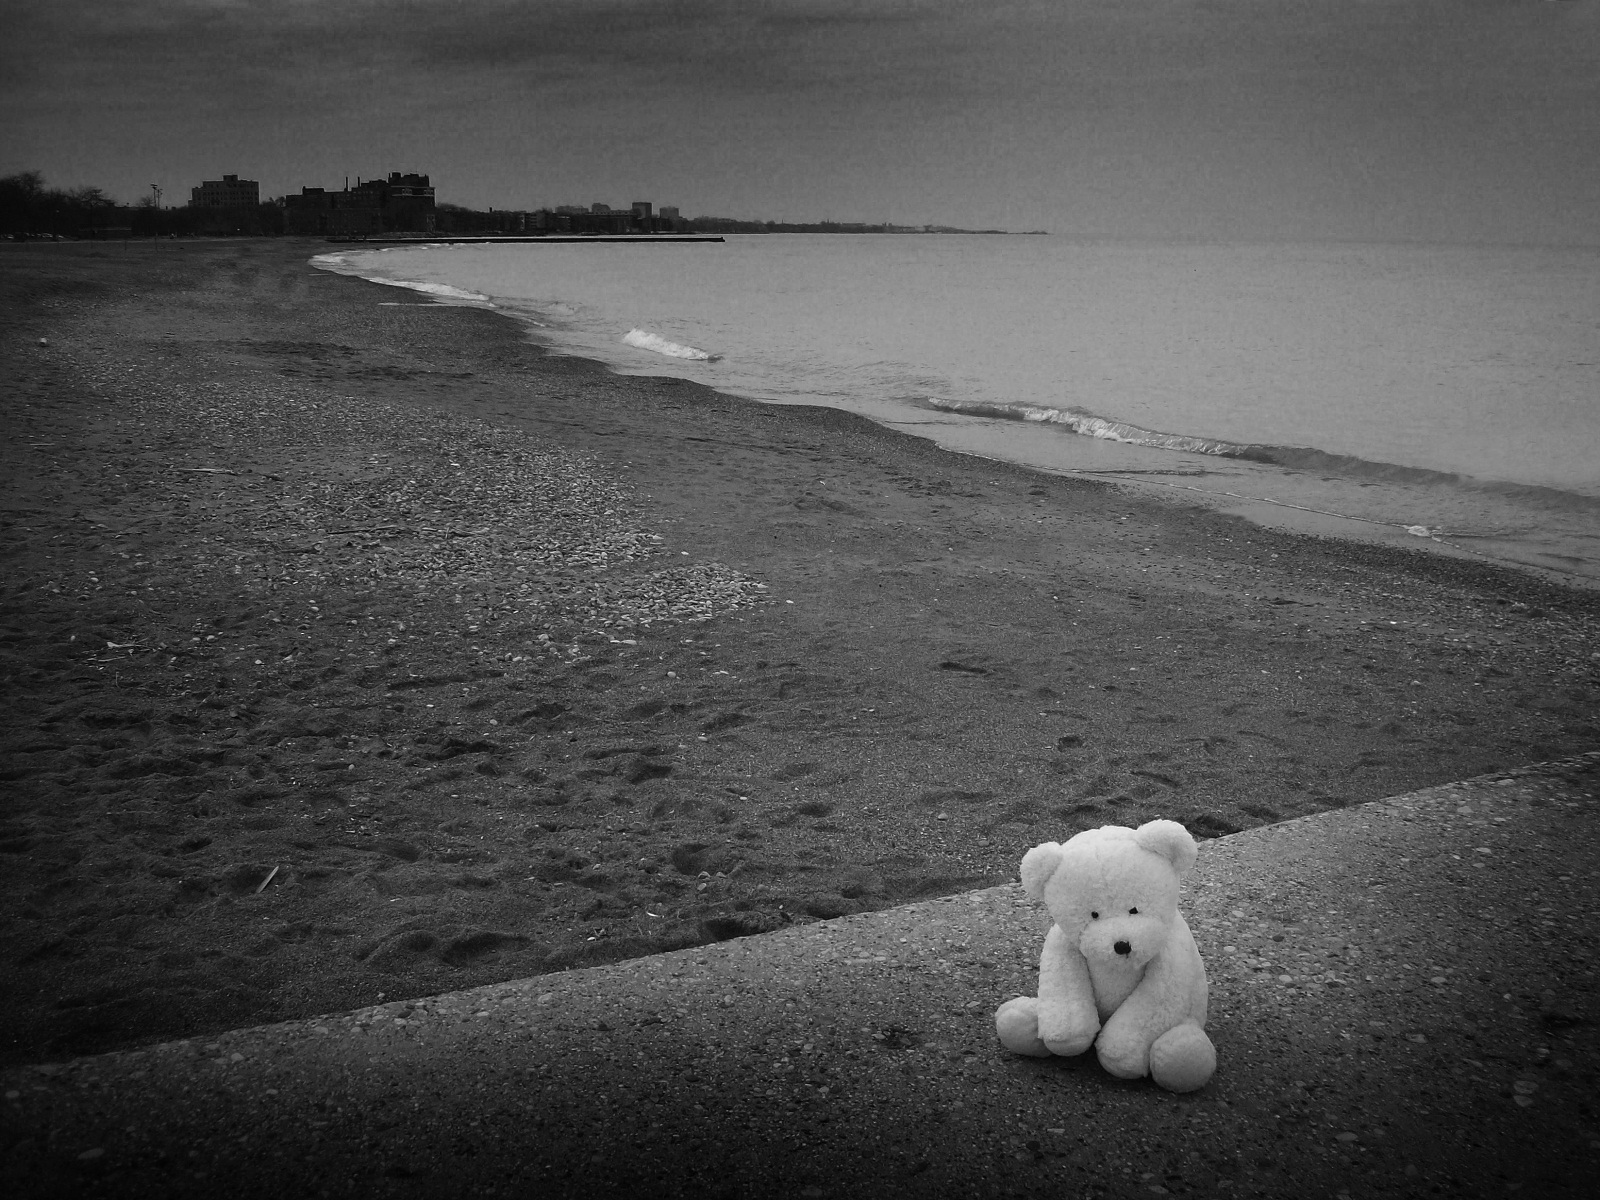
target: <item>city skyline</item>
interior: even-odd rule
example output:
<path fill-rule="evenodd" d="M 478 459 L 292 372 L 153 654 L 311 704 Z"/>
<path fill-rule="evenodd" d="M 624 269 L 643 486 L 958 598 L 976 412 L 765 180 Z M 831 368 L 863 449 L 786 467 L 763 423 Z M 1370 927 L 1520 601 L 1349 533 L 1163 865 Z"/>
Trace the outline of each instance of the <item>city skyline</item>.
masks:
<path fill-rule="evenodd" d="M 684 214 L 1051 230 L 1068 236 L 1600 242 L 1600 5 L 1594 0 L 1000 0 L 984 7 L 952 0 L 670 0 L 360 0 L 334 7 L 279 0 L 0 0 L 9 37 L 0 53 L 0 99 L 10 117 L 0 144 L 0 175 L 39 169 L 53 186 L 97 185 L 126 202 L 159 185 L 170 199 L 225 172 L 260 181 L 263 198 L 341 184 L 351 167 L 422 172 L 438 180 L 440 203 L 527 210 L 608 197 L 671 197 Z"/>

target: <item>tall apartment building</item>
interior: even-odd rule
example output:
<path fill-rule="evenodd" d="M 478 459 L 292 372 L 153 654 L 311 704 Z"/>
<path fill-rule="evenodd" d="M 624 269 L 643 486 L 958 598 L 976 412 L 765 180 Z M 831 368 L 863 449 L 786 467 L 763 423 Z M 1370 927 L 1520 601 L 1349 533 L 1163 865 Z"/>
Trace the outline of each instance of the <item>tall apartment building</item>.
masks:
<path fill-rule="evenodd" d="M 221 180 L 209 180 L 191 189 L 190 208 L 237 208 L 257 206 L 260 202 L 258 181 L 243 180 L 234 174 L 225 174 Z"/>

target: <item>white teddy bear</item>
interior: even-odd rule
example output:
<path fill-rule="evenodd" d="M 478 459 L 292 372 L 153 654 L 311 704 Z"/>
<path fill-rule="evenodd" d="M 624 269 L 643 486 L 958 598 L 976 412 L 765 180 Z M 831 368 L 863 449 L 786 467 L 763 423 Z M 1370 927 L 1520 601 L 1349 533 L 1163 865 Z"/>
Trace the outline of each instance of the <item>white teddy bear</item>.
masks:
<path fill-rule="evenodd" d="M 1179 1093 L 1204 1087 L 1215 1071 L 1216 1052 L 1206 1033 L 1207 983 L 1203 960 L 1178 906 L 1181 877 L 1197 860 L 1197 845 L 1181 823 L 1156 819 L 1136 829 L 1109 825 L 1077 834 L 1064 844 L 1047 841 L 1026 853 L 1019 873 L 1026 893 L 1044 903 L 1054 921 L 1040 959 L 1038 996 L 1013 998 L 996 1011 L 996 1026 L 1001 1042 L 1013 1052 L 1037 1056 L 1082 1054 L 1093 1045 L 1105 1070 L 1121 1078 L 1152 1076 L 1158 1085 Z"/>

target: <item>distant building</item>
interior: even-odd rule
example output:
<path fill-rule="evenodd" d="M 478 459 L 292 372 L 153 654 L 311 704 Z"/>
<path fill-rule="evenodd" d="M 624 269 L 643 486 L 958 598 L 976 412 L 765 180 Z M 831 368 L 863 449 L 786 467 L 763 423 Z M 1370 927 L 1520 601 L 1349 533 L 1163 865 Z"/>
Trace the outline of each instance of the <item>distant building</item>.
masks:
<path fill-rule="evenodd" d="M 329 191 L 319 187 L 303 187 L 299 195 L 287 195 L 284 199 L 285 232 L 291 234 L 350 235 L 381 233 L 383 229 L 376 195 L 360 190 Z"/>
<path fill-rule="evenodd" d="M 190 208 L 237 208 L 257 206 L 260 202 L 258 181 L 244 180 L 233 174 L 225 174 L 221 180 L 209 180 L 191 189 Z"/>
<path fill-rule="evenodd" d="M 394 173 L 383 179 L 358 181 L 356 187 L 334 192 L 305 186 L 299 196 L 285 196 L 285 231 L 294 234 L 354 235 L 393 232 L 434 232 L 437 212 L 435 192 L 427 175 Z"/>
<path fill-rule="evenodd" d="M 629 207 L 620 209 L 598 202 L 586 207 L 571 205 L 560 205 L 528 215 L 528 228 L 532 230 L 560 233 L 617 235 L 635 233 L 682 232 L 688 228 L 675 206 L 664 206 L 657 212 L 652 201 L 633 201 Z"/>
<path fill-rule="evenodd" d="M 439 207 L 436 213 L 435 231 L 440 234 L 457 235 L 520 235 L 541 228 L 537 221 L 539 214 L 518 210 L 494 209 L 479 211 L 448 204 Z"/>
<path fill-rule="evenodd" d="M 427 175 L 393 172 L 384 180 L 374 180 L 358 185 L 358 190 L 365 189 L 377 193 L 386 231 L 430 232 L 434 229 L 436 207 L 435 192 Z"/>

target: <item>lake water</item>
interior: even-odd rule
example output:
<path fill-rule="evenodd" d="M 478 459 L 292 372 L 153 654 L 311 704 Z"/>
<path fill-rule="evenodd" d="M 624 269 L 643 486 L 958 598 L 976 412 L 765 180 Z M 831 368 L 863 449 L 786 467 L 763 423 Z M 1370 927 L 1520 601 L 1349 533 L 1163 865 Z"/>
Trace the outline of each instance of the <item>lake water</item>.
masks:
<path fill-rule="evenodd" d="M 722 243 L 444 244 L 319 255 L 318 266 L 425 290 L 444 302 L 492 304 L 520 318 L 553 350 L 595 358 L 624 373 L 678 375 L 761 401 L 839 406 L 960 450 L 1058 472 L 1095 474 L 1142 490 L 1305 531 L 1412 545 L 1553 571 L 1573 582 L 1600 586 L 1600 249 L 1377 245 L 1081 243 L 1046 236 L 770 235 L 733 237 Z"/>

